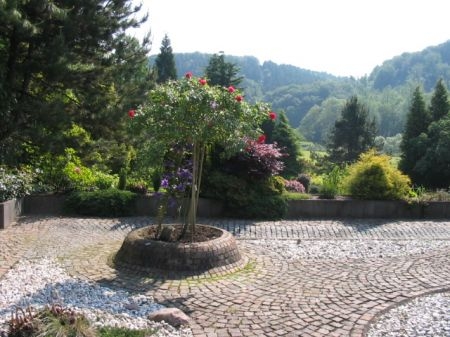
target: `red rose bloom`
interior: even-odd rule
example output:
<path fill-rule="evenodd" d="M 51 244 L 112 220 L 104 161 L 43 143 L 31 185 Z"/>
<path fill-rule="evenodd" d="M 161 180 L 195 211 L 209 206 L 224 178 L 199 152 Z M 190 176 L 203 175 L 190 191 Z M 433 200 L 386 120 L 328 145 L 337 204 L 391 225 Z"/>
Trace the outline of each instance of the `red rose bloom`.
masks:
<path fill-rule="evenodd" d="M 199 78 L 199 83 L 202 85 L 206 85 L 207 83 L 206 79 L 202 78 L 200 80 Z"/>
<path fill-rule="evenodd" d="M 185 74 L 185 78 L 190 79 L 191 79 L 193 75 L 192 72 L 188 72 Z"/>
<path fill-rule="evenodd" d="M 134 118 L 135 116 L 135 110 L 132 109 L 128 111 L 128 115 L 130 118 Z"/>
<path fill-rule="evenodd" d="M 236 101 L 241 102 L 243 100 L 243 96 L 239 95 L 238 95 L 235 97 Z"/>
<path fill-rule="evenodd" d="M 228 92 L 230 93 L 234 93 L 235 92 L 235 88 L 233 86 L 229 86 L 228 88 Z"/>
<path fill-rule="evenodd" d="M 274 112 L 272 110 L 269 114 L 269 118 L 272 120 L 275 120 L 277 116 L 278 115 Z"/>
<path fill-rule="evenodd" d="M 263 134 L 264 135 L 260 135 L 258 138 L 257 142 L 260 144 L 261 144 L 265 143 L 266 139 L 266 136 Z"/>

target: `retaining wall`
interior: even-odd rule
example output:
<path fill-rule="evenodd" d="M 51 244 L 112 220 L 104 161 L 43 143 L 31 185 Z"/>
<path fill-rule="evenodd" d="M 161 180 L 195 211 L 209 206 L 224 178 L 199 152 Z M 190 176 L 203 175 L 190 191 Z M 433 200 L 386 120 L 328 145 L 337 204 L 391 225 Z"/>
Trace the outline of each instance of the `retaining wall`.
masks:
<path fill-rule="evenodd" d="M 377 218 L 400 219 L 450 219 L 450 202 L 438 202 L 416 203 L 411 204 L 403 201 L 343 200 L 307 199 L 309 200 L 290 200 L 286 219 L 317 218 L 327 219 L 332 218 Z M 63 205 L 65 196 L 59 195 L 34 195 L 19 199 L 15 199 L 0 203 L 0 229 L 5 228 L 16 221 L 17 217 L 21 215 L 63 215 Z M 198 217 L 222 217 L 224 213 L 224 207 L 221 201 L 200 198 L 199 202 Z M 151 196 L 138 196 L 136 200 L 136 207 L 135 216 L 154 216 L 157 212 L 157 201 Z"/>

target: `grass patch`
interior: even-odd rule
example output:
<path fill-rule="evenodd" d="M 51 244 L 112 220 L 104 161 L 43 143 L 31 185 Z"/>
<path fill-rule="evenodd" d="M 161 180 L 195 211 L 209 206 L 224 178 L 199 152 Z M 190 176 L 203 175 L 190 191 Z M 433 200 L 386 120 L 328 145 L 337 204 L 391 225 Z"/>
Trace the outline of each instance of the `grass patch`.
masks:
<path fill-rule="evenodd" d="M 290 192 L 284 192 L 283 195 L 287 200 L 306 200 L 311 198 L 311 195 L 306 193 Z"/>
<path fill-rule="evenodd" d="M 103 327 L 98 330 L 98 336 L 101 337 L 144 337 L 154 335 L 156 334 L 157 330 L 152 329 L 138 330 L 131 330 L 126 328 L 108 327 Z"/>

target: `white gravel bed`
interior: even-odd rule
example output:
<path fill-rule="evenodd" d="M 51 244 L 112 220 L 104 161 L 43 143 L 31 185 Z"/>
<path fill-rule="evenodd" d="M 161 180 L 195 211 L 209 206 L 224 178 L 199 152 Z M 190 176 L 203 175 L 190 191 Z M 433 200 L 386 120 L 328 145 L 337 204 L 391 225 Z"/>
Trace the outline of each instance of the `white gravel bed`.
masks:
<path fill-rule="evenodd" d="M 353 240 L 250 240 L 246 241 L 248 244 L 263 247 L 265 251 L 274 253 L 282 258 L 287 260 L 296 259 L 345 259 L 368 258 L 385 258 L 417 254 L 424 254 L 432 250 L 442 249 L 450 247 L 450 240 L 358 240 Z"/>
<path fill-rule="evenodd" d="M 379 318 L 368 330 L 367 337 L 450 337 L 450 293 L 440 293 L 431 295 L 417 298 L 405 304 L 390 310 Z"/>
<path fill-rule="evenodd" d="M 123 327 L 134 329 L 152 328 L 158 330 L 157 336 L 180 336 L 187 337 L 193 335 L 189 328 L 176 329 L 165 323 L 156 323 L 145 318 L 152 312 L 160 309 L 164 306 L 155 303 L 152 297 L 141 295 L 131 295 L 127 292 L 122 290 L 118 291 L 71 277 L 62 269 L 54 259 L 45 258 L 37 260 L 25 260 L 18 264 L 8 271 L 0 281 L 0 330 L 7 330 L 7 323 L 16 307 L 26 308 L 30 306 L 35 309 L 39 309 L 50 303 L 58 303 L 66 307 L 74 308 L 76 312 L 82 313 L 91 321 L 94 326 L 102 326 Z"/>

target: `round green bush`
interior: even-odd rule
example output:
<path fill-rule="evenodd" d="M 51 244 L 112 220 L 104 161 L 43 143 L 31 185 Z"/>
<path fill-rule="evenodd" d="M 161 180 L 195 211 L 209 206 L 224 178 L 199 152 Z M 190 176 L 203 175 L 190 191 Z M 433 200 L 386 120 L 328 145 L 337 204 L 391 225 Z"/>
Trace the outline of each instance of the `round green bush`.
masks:
<path fill-rule="evenodd" d="M 398 200 L 406 198 L 409 193 L 411 183 L 409 177 L 403 174 L 395 167 L 390 162 L 390 157 L 385 155 L 378 155 L 372 150 L 361 155 L 359 161 L 349 167 L 349 174 L 346 181 L 347 188 L 352 197 L 360 199 L 381 200 Z"/>

